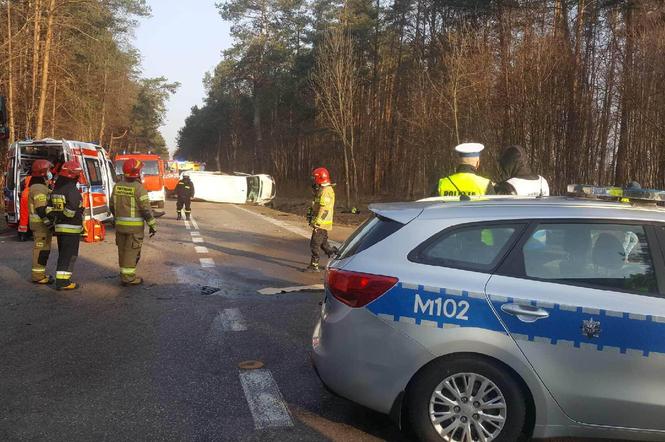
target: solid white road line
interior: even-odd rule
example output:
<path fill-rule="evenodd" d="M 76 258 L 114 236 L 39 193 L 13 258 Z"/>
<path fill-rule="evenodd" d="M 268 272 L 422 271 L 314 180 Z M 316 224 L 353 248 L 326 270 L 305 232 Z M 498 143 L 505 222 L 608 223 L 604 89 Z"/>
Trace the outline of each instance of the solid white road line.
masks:
<path fill-rule="evenodd" d="M 312 235 L 312 230 L 292 225 L 292 224 L 284 221 L 278 220 L 244 208 L 237 205 L 232 205 L 235 207 L 245 212 L 249 213 L 262 219 L 272 224 L 282 228 L 304 238 L 310 239 Z M 336 247 L 340 247 L 342 244 L 335 241 L 329 241 L 330 244 Z"/>
<path fill-rule="evenodd" d="M 192 237 L 192 241 L 195 243 L 203 243 L 204 241 L 205 240 L 201 237 Z"/>
<path fill-rule="evenodd" d="M 190 220 L 192 225 L 194 228 L 194 229 L 199 230 L 199 227 L 195 219 L 193 219 L 195 218 L 190 216 Z"/>
<path fill-rule="evenodd" d="M 279 288 L 275 288 L 271 287 L 258 290 L 258 293 L 264 295 L 273 295 L 283 293 L 287 293 L 303 291 L 319 291 L 324 289 L 323 284 L 314 284 L 316 285 L 300 286 L 289 287 Z"/>
<path fill-rule="evenodd" d="M 215 264 L 213 259 L 211 258 L 200 258 L 199 260 L 202 268 L 211 268 L 215 267 Z"/>
<path fill-rule="evenodd" d="M 191 230 L 191 226 L 189 221 L 185 220 L 185 222 L 184 220 L 185 226 L 187 230 Z"/>
<path fill-rule="evenodd" d="M 292 427 L 293 423 L 287 407 L 270 371 L 266 369 L 259 369 L 255 370 L 240 371 L 239 375 L 242 386 L 257 430 L 269 428 L 286 427 Z"/>
<path fill-rule="evenodd" d="M 206 247 L 202 246 L 195 246 L 195 249 L 196 253 L 201 254 L 205 254 L 209 253 L 208 249 Z"/>
<path fill-rule="evenodd" d="M 251 214 L 277 226 L 278 226 L 295 234 L 306 238 L 310 238 L 312 234 L 311 230 L 292 225 L 286 222 L 279 220 L 274 219 L 261 214 L 244 208 L 237 205 L 233 205 L 238 209 Z"/>

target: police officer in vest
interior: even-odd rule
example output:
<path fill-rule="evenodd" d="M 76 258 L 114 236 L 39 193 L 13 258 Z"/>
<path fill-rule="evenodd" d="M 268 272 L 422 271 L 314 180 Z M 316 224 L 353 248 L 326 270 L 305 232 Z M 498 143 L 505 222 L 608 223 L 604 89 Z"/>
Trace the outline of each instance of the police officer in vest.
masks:
<path fill-rule="evenodd" d="M 52 284 L 55 280 L 46 274 L 46 267 L 51 249 L 53 222 L 48 216 L 51 210 L 48 204 L 51 191 L 48 186 L 50 181 L 53 177 L 51 171 L 52 165 L 48 160 L 40 159 L 33 162 L 31 172 L 31 177 L 28 200 L 29 220 L 29 225 L 33 235 L 32 282 L 38 284 Z"/>
<path fill-rule="evenodd" d="M 549 196 L 549 188 L 547 180 L 541 176 L 533 173 L 528 163 L 528 159 L 526 154 L 522 147 L 517 145 L 513 145 L 505 148 L 502 152 L 499 159 L 499 167 L 502 181 L 495 186 L 496 193 L 501 195 L 538 196 Z"/>
<path fill-rule="evenodd" d="M 434 193 L 434 196 L 472 196 L 479 195 L 494 194 L 494 187 L 492 181 L 477 174 L 477 170 L 480 163 L 480 154 L 484 147 L 481 143 L 464 143 L 454 147 L 459 158 L 455 173 L 451 175 L 441 178 Z"/>
<path fill-rule="evenodd" d="M 80 286 L 71 280 L 73 268 L 79 252 L 80 237 L 83 230 L 83 215 L 84 211 L 81 194 L 77 186 L 82 170 L 81 165 L 75 160 L 71 160 L 64 163 L 61 168 L 50 198 L 50 204 L 53 215 L 58 247 L 58 254 L 56 278 L 56 290 L 71 290 L 76 289 Z"/>
<path fill-rule="evenodd" d="M 189 176 L 185 175 L 179 182 L 175 191 L 177 198 L 176 210 L 177 212 L 177 220 L 181 220 L 183 207 L 184 209 L 186 220 L 190 220 L 191 214 L 191 201 L 195 194 L 194 186 Z"/>
<path fill-rule="evenodd" d="M 144 238 L 145 224 L 149 227 L 150 238 L 156 234 L 156 221 L 153 216 L 148 193 L 140 182 L 141 172 L 144 163 L 136 159 L 129 159 L 123 163 L 123 179 L 115 185 L 110 204 L 110 208 L 115 218 L 116 236 L 116 243 L 118 250 L 121 281 L 123 286 L 132 286 L 142 284 L 144 279 L 136 276 L 136 270 L 139 259 Z"/>

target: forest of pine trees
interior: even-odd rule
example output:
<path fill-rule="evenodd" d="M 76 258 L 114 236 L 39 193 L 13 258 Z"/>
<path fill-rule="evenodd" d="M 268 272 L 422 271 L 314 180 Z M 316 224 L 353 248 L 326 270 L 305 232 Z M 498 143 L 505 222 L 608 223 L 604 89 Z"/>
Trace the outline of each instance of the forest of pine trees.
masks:
<path fill-rule="evenodd" d="M 114 151 L 131 150 L 166 152 L 164 140 L 158 129 L 163 124 L 166 101 L 179 85 L 170 83 L 164 78 L 143 79 L 140 75 L 140 56 L 131 44 L 131 34 L 138 18 L 149 15 L 150 11 L 145 0 L 0 0 L 0 95 L 5 97 L 10 141 L 51 137 L 96 142 Z M 0 151 L 0 167 L 5 155 Z"/>
<path fill-rule="evenodd" d="M 352 201 L 360 196 L 417 198 L 428 194 L 437 177 L 454 169 L 452 147 L 463 140 L 485 143 L 483 171 L 496 179 L 495 157 L 506 144 L 522 144 L 528 151 L 533 168 L 550 180 L 554 191 L 561 192 L 569 182 L 622 184 L 635 179 L 644 185 L 665 188 L 665 3 L 660 0 L 226 0 L 217 4 L 221 17 L 232 22 L 234 46 L 223 53 L 223 59 L 205 79 L 208 94 L 203 107 L 195 107 L 180 132 L 177 156 L 207 162 L 212 169 L 271 172 L 282 188 L 307 184 L 310 168 L 325 164 Z"/>

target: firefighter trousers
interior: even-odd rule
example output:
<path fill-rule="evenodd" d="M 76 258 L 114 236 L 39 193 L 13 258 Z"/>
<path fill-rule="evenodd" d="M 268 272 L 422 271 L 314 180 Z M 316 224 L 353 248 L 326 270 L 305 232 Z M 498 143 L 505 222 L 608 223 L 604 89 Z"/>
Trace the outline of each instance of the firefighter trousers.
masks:
<path fill-rule="evenodd" d="M 328 256 L 332 256 L 334 253 L 333 247 L 329 244 L 328 239 L 328 231 L 324 229 L 318 228 L 314 228 L 312 234 L 310 242 L 310 247 L 312 256 L 311 259 L 311 264 L 318 264 L 320 259 L 320 250 L 323 250 Z"/>
<path fill-rule="evenodd" d="M 176 205 L 176 209 L 178 213 L 180 213 L 184 206 L 184 213 L 187 215 L 191 214 L 191 198 L 188 198 L 184 199 L 178 198 Z"/>
<path fill-rule="evenodd" d="M 32 229 L 34 242 L 33 243 L 32 270 L 32 281 L 42 281 L 46 276 L 46 267 L 48 259 L 50 255 L 52 240 L 52 230 L 44 226 L 34 226 L 34 224 Z"/>
<path fill-rule="evenodd" d="M 80 234 L 67 234 L 61 233 L 57 235 L 58 253 L 56 280 L 56 287 L 67 287 L 71 282 L 72 274 L 75 262 L 78 256 L 79 250 L 80 238 Z"/>
<path fill-rule="evenodd" d="M 136 278 L 136 271 L 137 265 L 140 259 L 141 250 L 144 238 L 144 233 L 122 233 L 116 232 L 116 244 L 118 248 L 118 252 L 121 280 L 126 283 L 132 283 Z"/>

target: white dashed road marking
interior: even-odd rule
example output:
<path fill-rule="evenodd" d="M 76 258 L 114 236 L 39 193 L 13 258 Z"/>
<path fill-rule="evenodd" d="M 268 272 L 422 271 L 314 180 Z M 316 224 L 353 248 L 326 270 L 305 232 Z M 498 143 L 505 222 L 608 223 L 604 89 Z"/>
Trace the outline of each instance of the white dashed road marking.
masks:
<path fill-rule="evenodd" d="M 189 221 L 185 220 L 185 222 L 184 220 L 185 226 L 187 230 L 191 230 L 191 226 Z"/>
<path fill-rule="evenodd" d="M 201 254 L 205 254 L 209 253 L 208 249 L 206 247 L 202 246 L 195 246 L 195 249 L 196 253 Z"/>
<path fill-rule="evenodd" d="M 201 237 L 193 237 L 192 240 L 194 243 L 203 243 L 204 241 L 205 240 Z"/>
<path fill-rule="evenodd" d="M 199 259 L 201 267 L 206 268 L 211 268 L 215 267 L 215 263 L 213 259 L 211 258 L 201 258 Z"/>
<path fill-rule="evenodd" d="M 259 369 L 255 370 L 241 371 L 239 374 L 241 383 L 257 430 L 269 428 L 288 427 L 292 427 L 293 423 L 287 407 L 270 371 L 266 369 Z"/>
<path fill-rule="evenodd" d="M 199 227 L 197 223 L 193 217 L 190 217 L 191 225 L 195 228 L 193 229 L 199 230 Z"/>
<path fill-rule="evenodd" d="M 191 230 L 190 235 L 193 237 L 197 236 L 201 236 L 200 232 L 198 231 L 192 231 Z"/>
<path fill-rule="evenodd" d="M 275 288 L 271 287 L 258 290 L 258 293 L 264 295 L 273 295 L 283 293 L 287 293 L 305 291 L 319 291 L 324 289 L 324 286 L 321 284 L 314 284 L 316 285 L 303 286 L 299 286 L 279 288 Z"/>

